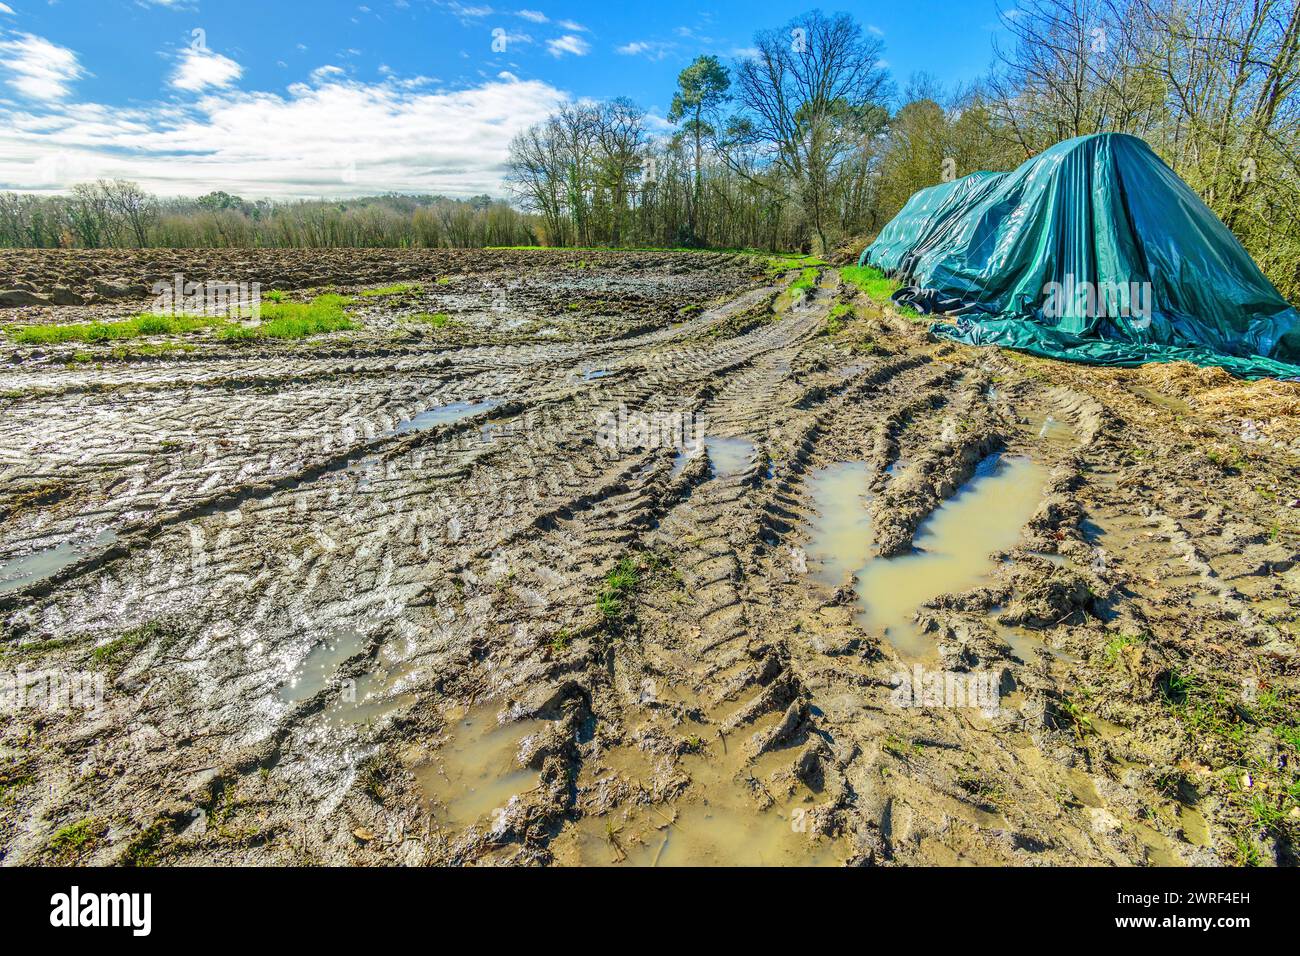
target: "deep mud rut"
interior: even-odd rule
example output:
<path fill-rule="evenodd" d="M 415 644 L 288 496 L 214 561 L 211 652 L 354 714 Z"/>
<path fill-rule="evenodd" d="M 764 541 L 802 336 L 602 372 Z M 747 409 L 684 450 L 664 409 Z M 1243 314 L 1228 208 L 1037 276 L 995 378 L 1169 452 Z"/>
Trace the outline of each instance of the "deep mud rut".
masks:
<path fill-rule="evenodd" d="M 98 706 L 11 706 L 0 737 L 0 852 L 5 863 L 1168 864 L 1293 863 L 1296 810 L 1300 385 L 1243 382 L 1177 365 L 1119 373 L 934 342 L 919 326 L 843 287 L 829 268 L 806 297 L 743 256 L 487 252 L 404 261 L 394 275 L 361 271 L 374 284 L 410 278 L 423 289 L 357 301 L 358 329 L 289 345 L 227 346 L 198 335 L 181 348 L 136 353 L 108 346 L 18 347 L 6 342 L 0 449 L 0 672 L 104 683 Z M 97 304 L 8 310 L 8 321 L 64 321 L 108 314 Z M 457 323 L 435 331 L 405 321 L 415 311 L 448 311 Z M 34 290 L 60 271 L 28 269 Z"/>

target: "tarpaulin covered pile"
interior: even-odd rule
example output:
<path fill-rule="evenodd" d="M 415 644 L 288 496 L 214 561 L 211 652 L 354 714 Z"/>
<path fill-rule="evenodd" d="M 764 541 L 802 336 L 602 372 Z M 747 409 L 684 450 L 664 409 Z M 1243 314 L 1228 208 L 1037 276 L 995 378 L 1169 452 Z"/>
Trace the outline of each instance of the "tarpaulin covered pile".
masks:
<path fill-rule="evenodd" d="M 1300 314 L 1283 299 L 1232 234 L 1186 184 L 1138 138 L 1121 134 L 1097 134 L 1061 142 L 1008 174 L 978 173 L 917 192 L 863 253 L 859 263 L 874 265 L 904 283 L 895 298 L 922 311 L 955 314 L 957 323 L 936 323 L 934 333 L 969 344 L 995 344 L 1056 358 L 1113 366 L 1177 360 L 1220 366 L 1241 377 L 1300 377 Z"/>

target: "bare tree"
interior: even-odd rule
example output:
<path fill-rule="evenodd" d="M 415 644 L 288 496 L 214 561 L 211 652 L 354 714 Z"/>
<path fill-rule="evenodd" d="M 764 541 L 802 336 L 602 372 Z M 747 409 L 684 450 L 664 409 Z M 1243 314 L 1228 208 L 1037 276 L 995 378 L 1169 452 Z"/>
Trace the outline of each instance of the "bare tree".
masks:
<path fill-rule="evenodd" d="M 99 181 L 96 185 L 105 195 L 108 206 L 120 220 L 133 237 L 140 248 L 148 246 L 148 230 L 158 217 L 158 204 L 156 199 L 144 191 L 138 184 L 125 180 L 117 179 L 110 182 Z"/>
<path fill-rule="evenodd" d="M 784 29 L 759 33 L 756 38 L 757 55 L 741 62 L 737 69 L 738 95 L 747 122 L 733 126 L 738 143 L 766 147 L 766 159 L 778 168 L 800 203 L 820 252 L 828 248 L 827 226 L 830 219 L 832 180 L 858 143 L 861 118 L 885 89 L 887 75 L 879 64 L 884 45 L 877 38 L 869 37 L 848 14 L 825 15 L 816 10 L 791 21 Z"/>

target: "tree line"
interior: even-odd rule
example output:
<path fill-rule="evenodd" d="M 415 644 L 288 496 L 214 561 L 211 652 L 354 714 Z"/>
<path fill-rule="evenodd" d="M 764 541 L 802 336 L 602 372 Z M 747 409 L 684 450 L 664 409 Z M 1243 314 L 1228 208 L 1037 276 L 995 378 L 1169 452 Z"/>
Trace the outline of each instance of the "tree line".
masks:
<path fill-rule="evenodd" d="M 158 198 L 128 180 L 100 181 L 73 186 L 67 195 L 0 194 L 0 246 L 19 248 L 206 247 L 471 247 L 536 244 L 535 218 L 503 200 L 484 195 L 465 200 L 436 196 L 387 195 L 353 200 L 249 201 L 219 190 L 198 198 Z"/>

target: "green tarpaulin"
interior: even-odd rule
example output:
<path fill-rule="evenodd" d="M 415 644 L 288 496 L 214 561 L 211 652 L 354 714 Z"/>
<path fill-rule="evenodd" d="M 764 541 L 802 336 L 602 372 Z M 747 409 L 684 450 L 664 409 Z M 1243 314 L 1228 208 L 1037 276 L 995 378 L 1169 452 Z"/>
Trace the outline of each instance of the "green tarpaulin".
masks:
<path fill-rule="evenodd" d="M 905 284 L 894 298 L 921 311 L 956 315 L 957 323 L 935 323 L 935 334 L 971 344 L 996 344 L 1056 358 L 1115 366 L 1178 360 L 1221 366 L 1238 376 L 1300 378 L 1300 315 L 1281 297 L 1233 235 L 1183 181 L 1138 138 L 1121 134 L 1100 134 L 1064 141 L 1006 174 L 978 173 L 918 192 L 863 253 L 859 262 L 876 266 Z"/>

